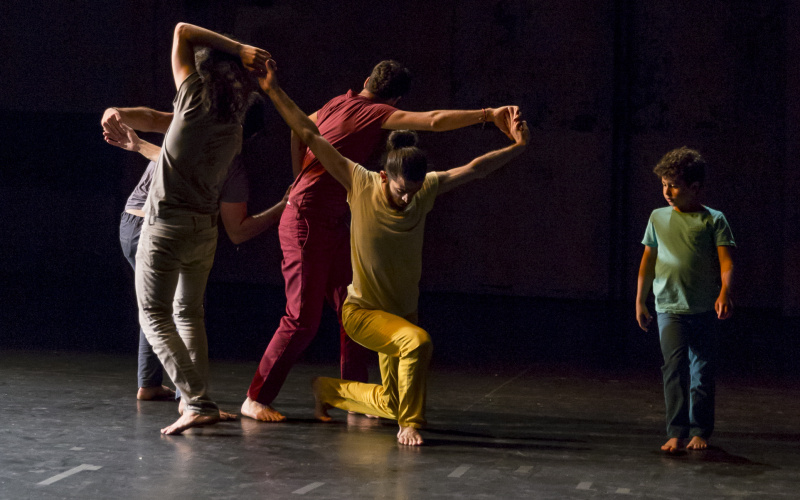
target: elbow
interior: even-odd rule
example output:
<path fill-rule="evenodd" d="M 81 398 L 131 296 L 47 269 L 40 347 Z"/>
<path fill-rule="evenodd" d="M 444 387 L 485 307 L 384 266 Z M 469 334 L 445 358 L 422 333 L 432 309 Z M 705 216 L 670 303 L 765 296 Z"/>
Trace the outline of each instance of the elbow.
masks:
<path fill-rule="evenodd" d="M 186 38 L 186 34 L 188 30 L 188 24 L 183 22 L 180 22 L 176 24 L 174 31 L 174 36 L 177 38 Z"/>
<path fill-rule="evenodd" d="M 238 245 L 248 240 L 247 239 L 243 234 L 242 234 L 235 232 L 226 231 L 229 239 L 234 245 Z"/>

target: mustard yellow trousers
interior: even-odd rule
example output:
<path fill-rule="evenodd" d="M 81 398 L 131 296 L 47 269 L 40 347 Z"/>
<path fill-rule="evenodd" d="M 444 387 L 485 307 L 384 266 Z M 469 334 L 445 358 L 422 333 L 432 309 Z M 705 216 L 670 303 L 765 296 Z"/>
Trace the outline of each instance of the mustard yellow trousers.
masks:
<path fill-rule="evenodd" d="M 426 331 L 416 325 L 416 314 L 404 318 L 379 310 L 365 309 L 353 304 L 344 304 L 342 311 L 342 321 L 345 331 L 354 341 L 378 353 L 382 380 L 382 385 L 349 381 L 325 377 L 317 378 L 317 395 L 321 401 L 339 409 L 397 420 L 400 426 L 419 428 L 425 424 L 425 408 L 428 368 L 432 352 L 431 338 Z"/>

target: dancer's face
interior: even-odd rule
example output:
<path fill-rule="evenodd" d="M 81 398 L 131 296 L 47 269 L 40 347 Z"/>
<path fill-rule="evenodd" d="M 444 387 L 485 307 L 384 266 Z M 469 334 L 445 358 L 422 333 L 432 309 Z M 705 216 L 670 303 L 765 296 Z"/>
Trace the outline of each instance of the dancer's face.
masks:
<path fill-rule="evenodd" d="M 384 170 L 380 172 L 385 196 L 390 205 L 397 210 L 404 210 L 413 198 L 414 195 L 422 188 L 424 181 L 417 182 L 408 180 L 400 176 L 396 177 L 388 175 Z"/>

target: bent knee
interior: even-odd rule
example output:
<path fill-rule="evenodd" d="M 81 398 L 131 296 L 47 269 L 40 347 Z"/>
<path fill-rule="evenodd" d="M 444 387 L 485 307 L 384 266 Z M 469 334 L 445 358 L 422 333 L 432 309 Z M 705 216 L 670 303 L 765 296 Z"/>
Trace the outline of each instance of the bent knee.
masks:
<path fill-rule="evenodd" d="M 404 328 L 401 334 L 405 339 L 403 350 L 408 353 L 413 352 L 430 355 L 432 353 L 433 347 L 430 335 L 423 329 L 415 326 Z"/>

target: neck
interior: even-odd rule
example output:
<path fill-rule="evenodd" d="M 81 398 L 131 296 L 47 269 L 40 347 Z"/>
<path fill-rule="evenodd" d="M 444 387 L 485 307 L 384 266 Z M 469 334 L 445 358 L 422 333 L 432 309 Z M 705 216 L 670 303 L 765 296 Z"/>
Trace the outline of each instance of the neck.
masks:
<path fill-rule="evenodd" d="M 684 206 L 684 207 L 673 206 L 673 210 L 683 213 L 687 213 L 696 212 L 700 211 L 703 207 L 701 203 L 697 202 L 696 203 Z"/>
<path fill-rule="evenodd" d="M 365 88 L 358 94 L 358 95 L 368 99 L 374 102 L 382 104 L 389 104 L 389 100 L 381 98 L 375 94 Z"/>

